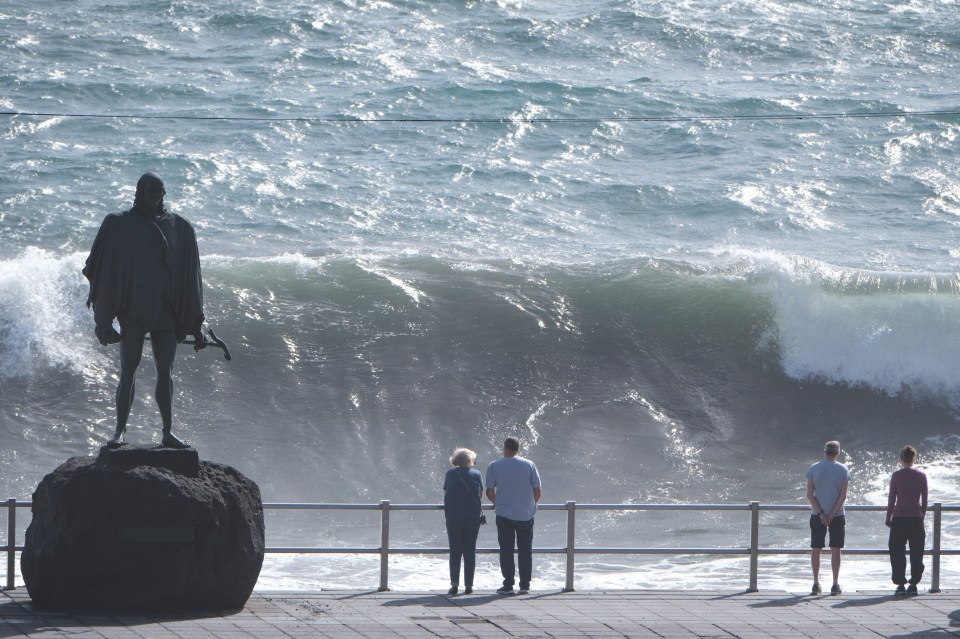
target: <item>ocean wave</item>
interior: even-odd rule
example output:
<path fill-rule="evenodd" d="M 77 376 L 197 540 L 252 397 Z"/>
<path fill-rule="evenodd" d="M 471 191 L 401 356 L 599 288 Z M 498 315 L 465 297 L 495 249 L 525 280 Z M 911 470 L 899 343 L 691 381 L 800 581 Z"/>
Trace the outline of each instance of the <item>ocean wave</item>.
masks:
<path fill-rule="evenodd" d="M 298 252 L 261 257 L 206 256 L 204 263 L 210 319 L 222 325 L 240 324 L 253 335 L 279 330 L 309 342 L 317 340 L 338 351 L 355 351 L 388 335 L 431 337 L 434 343 L 416 345 L 436 358 L 452 357 L 450 342 L 478 361 L 493 338 L 514 354 L 536 351 L 549 341 L 558 351 L 548 360 L 558 374 L 578 357 L 591 356 L 605 379 L 613 379 L 626 361 L 642 367 L 652 352 L 669 368 L 696 363 L 718 370 L 742 362 L 744 374 L 760 374 L 773 360 L 787 379 L 868 388 L 885 395 L 917 395 L 960 402 L 960 278 L 955 274 L 871 272 L 782 255 L 732 252 L 701 261 L 638 259 L 592 265 L 564 265 L 521 261 L 451 262 L 429 257 L 303 255 Z M 37 248 L 3 262 L 0 295 L 4 315 L 0 346 L 0 371 L 6 376 L 27 374 L 36 365 L 83 367 L 91 350 L 72 346 L 88 326 L 81 253 L 59 257 Z"/>
<path fill-rule="evenodd" d="M 865 386 L 888 395 L 909 394 L 943 398 L 955 405 L 960 399 L 960 313 L 960 281 L 955 274 L 923 274 L 883 273 L 806 263 L 778 273 L 772 282 L 771 299 L 774 311 L 771 337 L 775 340 L 784 372 L 791 378 L 852 386 Z"/>
<path fill-rule="evenodd" d="M 220 458 L 256 475 L 266 499 L 347 501 L 393 495 L 407 503 L 433 499 L 439 475 L 426 471 L 399 492 L 393 478 L 444 459 L 455 442 L 490 451 L 509 433 L 526 438 L 552 479 L 551 491 L 585 500 L 619 499 L 646 502 L 753 497 L 758 490 L 750 474 L 727 467 L 742 455 L 790 460 L 812 440 L 840 438 L 855 455 L 856 471 L 878 477 L 888 473 L 879 452 L 901 447 L 905 428 L 938 459 L 950 460 L 956 452 L 927 444 L 955 430 L 957 407 L 956 296 L 949 276 L 909 276 L 851 271 L 796 257 L 729 252 L 696 260 L 634 259 L 588 265 L 551 264 L 535 261 L 450 262 L 429 256 L 280 254 L 260 257 L 203 256 L 207 323 L 229 344 L 234 358 L 229 364 L 209 351 L 177 357 L 179 427 L 181 434 L 217 451 Z M 32 249 L 1 263 L 0 389 L 5 394 L 0 421 L 18 446 L 60 450 L 100 445 L 110 430 L 116 350 L 97 345 L 80 268 L 83 254 L 60 256 Z M 155 432 L 150 390 L 138 397 L 134 441 L 148 440 Z M 381 474 L 356 473 L 357 456 L 377 461 Z M 323 472 L 288 473 L 292 454 L 302 466 Z"/>
<path fill-rule="evenodd" d="M 87 286 L 80 272 L 83 264 L 81 255 L 75 254 L 60 257 L 39 249 L 27 249 L 18 257 L 0 262 L 0 379 L 27 376 L 49 367 L 64 367 L 80 374 L 96 356 L 90 340 L 80 338 L 85 333 L 92 335 L 92 324 L 84 323 L 84 303 Z"/>

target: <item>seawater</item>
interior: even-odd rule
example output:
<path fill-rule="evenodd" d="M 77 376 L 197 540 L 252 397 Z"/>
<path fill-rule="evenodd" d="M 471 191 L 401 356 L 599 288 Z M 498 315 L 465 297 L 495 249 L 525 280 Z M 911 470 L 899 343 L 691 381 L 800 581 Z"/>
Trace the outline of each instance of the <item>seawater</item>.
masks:
<path fill-rule="evenodd" d="M 944 2 L 328 2 L 74 2 L 69 5 L 12 0 L 0 8 L 0 154 L 0 487 L 25 500 L 43 475 L 70 456 L 95 453 L 112 432 L 116 352 L 97 345 L 80 269 L 104 214 L 129 208 L 138 175 L 152 169 L 165 177 L 169 207 L 193 222 L 200 237 L 208 322 L 230 345 L 234 361 L 183 349 L 177 364 L 176 429 L 210 459 L 232 464 L 259 483 L 266 501 L 437 503 L 449 452 L 462 444 L 478 451 L 480 468 L 497 456 L 503 436 L 517 432 L 542 471 L 546 503 L 804 503 L 804 473 L 827 439 L 840 438 L 853 473 L 850 503 L 882 504 L 900 445 L 917 444 L 931 482 L 931 501 L 958 503 L 960 337 L 958 92 L 960 11 Z M 580 513 L 577 544 L 600 546 L 746 546 L 746 513 Z M 744 587 L 747 560 L 710 557 L 654 558 L 579 556 L 577 587 Z M 370 587 L 378 582 L 375 558 L 270 556 L 260 588 Z M 271 546 L 377 544 L 375 514 L 270 514 L 267 523 Z M 438 548 L 446 542 L 440 513 L 397 513 L 392 531 L 395 544 Z M 444 587 L 444 558 L 401 556 L 390 563 L 393 588 Z M 810 571 L 803 557 L 763 557 L 760 586 L 806 589 Z M 799 548 L 808 542 L 805 514 L 764 514 L 763 544 Z M 159 429 L 147 363 L 131 422 L 131 441 L 154 441 Z M 849 589 L 887 586 L 885 559 L 848 558 L 841 581 Z M 886 534 L 880 513 L 850 516 L 850 546 L 883 548 Z M 562 513 L 538 515 L 536 546 L 564 546 Z M 555 556 L 537 557 L 537 579 L 544 588 L 562 584 L 563 566 Z M 482 559 L 478 587 L 498 584 L 494 559 Z M 958 523 L 947 515 L 944 547 L 960 542 Z M 943 585 L 960 580 L 960 566 L 947 557 Z M 495 534 L 485 528 L 479 544 L 495 547 Z"/>

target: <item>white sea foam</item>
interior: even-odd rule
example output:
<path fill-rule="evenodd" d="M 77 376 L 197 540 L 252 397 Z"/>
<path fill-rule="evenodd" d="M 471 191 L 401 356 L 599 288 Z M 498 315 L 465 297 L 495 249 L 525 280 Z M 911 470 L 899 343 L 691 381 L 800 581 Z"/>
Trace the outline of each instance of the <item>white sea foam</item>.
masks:
<path fill-rule="evenodd" d="M 784 272 L 777 278 L 772 297 L 778 343 L 785 372 L 792 377 L 853 385 L 865 385 L 891 395 L 907 390 L 957 399 L 960 382 L 960 300 L 953 291 L 887 291 L 865 286 L 835 288 L 818 273 L 795 272 Z"/>
<path fill-rule="evenodd" d="M 774 252 L 744 250 L 727 247 L 717 253 L 726 263 L 718 269 L 726 274 L 756 280 L 771 302 L 772 322 L 767 339 L 779 352 L 784 373 L 795 379 L 867 387 L 889 395 L 908 394 L 944 398 L 956 404 L 960 401 L 960 302 L 957 277 L 951 274 L 883 273 L 834 266 L 815 260 L 797 258 Z"/>
<path fill-rule="evenodd" d="M 382 278 L 405 293 L 413 302 L 419 304 L 424 297 L 424 293 L 411 284 L 395 274 L 391 273 L 385 269 L 365 261 L 361 261 L 357 265 L 367 272 Z"/>
<path fill-rule="evenodd" d="M 80 273 L 84 258 L 78 253 L 59 258 L 42 249 L 28 248 L 18 257 L 0 263 L 0 377 L 14 377 L 29 375 L 39 367 L 65 367 L 81 373 L 97 357 L 90 340 L 78 339 L 81 334 L 91 333 L 92 327 L 92 312 L 85 312 L 84 303 L 88 285 Z"/>

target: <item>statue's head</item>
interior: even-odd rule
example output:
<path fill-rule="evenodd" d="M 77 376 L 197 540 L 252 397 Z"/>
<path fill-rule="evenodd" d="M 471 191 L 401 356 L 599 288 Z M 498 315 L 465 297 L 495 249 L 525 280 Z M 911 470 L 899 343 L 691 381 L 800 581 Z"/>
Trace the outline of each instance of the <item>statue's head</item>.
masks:
<path fill-rule="evenodd" d="M 156 209 L 156 214 L 159 215 L 163 213 L 163 198 L 165 194 L 164 184 L 160 176 L 153 172 L 147 172 L 142 175 L 137 184 L 134 206 L 136 208 L 142 207 L 149 209 Z"/>

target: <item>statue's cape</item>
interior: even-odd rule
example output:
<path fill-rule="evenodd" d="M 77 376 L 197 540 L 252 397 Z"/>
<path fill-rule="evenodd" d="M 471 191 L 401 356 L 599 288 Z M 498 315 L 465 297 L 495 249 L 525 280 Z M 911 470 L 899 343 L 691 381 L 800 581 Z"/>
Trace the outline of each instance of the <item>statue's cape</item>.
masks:
<path fill-rule="evenodd" d="M 154 314 L 158 299 L 168 306 L 175 319 L 178 339 L 198 333 L 204 322 L 201 274 L 198 249 L 194 230 L 191 224 L 176 214 L 167 213 L 154 220 L 132 210 L 107 215 L 100 228 L 82 272 L 90 284 L 87 306 L 93 306 L 97 324 L 109 324 L 117 317 L 123 315 L 142 320 Z M 165 264 L 144 265 L 145 255 L 159 255 Z"/>

